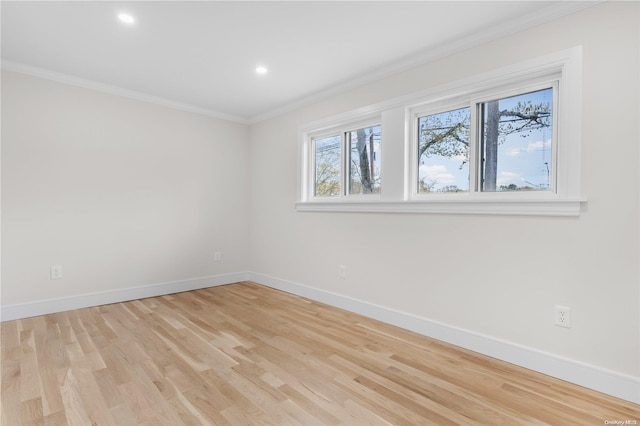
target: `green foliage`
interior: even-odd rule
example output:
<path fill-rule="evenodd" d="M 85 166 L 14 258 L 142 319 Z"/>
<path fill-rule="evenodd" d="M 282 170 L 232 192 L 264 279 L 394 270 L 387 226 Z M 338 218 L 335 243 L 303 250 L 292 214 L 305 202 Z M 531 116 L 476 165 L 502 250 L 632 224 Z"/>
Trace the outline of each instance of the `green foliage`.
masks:
<path fill-rule="evenodd" d="M 418 184 L 419 186 L 419 193 L 428 193 L 432 192 L 449 193 L 456 192 L 454 193 L 461 192 L 468 192 L 462 189 L 461 189 L 456 185 L 449 185 L 445 186 L 440 189 L 435 189 L 436 182 L 425 182 L 424 180 L 420 180 Z"/>
<path fill-rule="evenodd" d="M 518 186 L 512 183 L 513 184 L 505 185 L 501 185 L 499 188 L 500 191 L 533 191 L 537 189 L 528 185 L 522 186 Z"/>

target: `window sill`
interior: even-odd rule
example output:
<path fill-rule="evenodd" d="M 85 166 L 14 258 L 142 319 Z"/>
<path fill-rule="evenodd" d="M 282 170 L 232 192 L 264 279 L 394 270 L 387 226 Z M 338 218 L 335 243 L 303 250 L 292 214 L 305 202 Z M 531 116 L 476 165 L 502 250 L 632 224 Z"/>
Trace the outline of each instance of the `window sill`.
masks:
<path fill-rule="evenodd" d="M 415 213 L 442 214 L 470 214 L 493 215 L 523 215 L 546 216 L 579 216 L 581 211 L 581 204 L 586 203 L 586 199 L 519 199 L 515 200 L 470 198 L 446 199 L 439 198 L 431 200 L 382 201 L 317 201 L 297 202 L 296 209 L 300 212 L 348 212 L 371 213 Z"/>

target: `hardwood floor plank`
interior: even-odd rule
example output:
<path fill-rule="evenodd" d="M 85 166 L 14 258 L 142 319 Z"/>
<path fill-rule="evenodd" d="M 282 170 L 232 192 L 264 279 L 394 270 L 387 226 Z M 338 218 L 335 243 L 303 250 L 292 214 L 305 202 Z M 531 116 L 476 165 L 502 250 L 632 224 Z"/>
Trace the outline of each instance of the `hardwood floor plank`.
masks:
<path fill-rule="evenodd" d="M 3 426 L 36 425 L 173 425 L 420 425 L 443 424 L 478 425 L 603 425 L 605 420 L 640 421 L 640 406 L 633 404 L 351 313 L 249 282 L 223 286 L 7 322 L 1 324 L 1 421 Z"/>
<path fill-rule="evenodd" d="M 122 398 L 117 390 L 117 385 L 108 367 L 100 370 L 93 371 L 92 375 L 97 385 L 100 394 L 94 394 L 93 397 L 103 400 L 105 406 L 110 410 L 124 403 Z"/>
<path fill-rule="evenodd" d="M 188 426 L 194 425 L 206 425 L 211 423 L 197 408 L 193 406 L 187 398 L 181 392 L 176 392 L 174 397 L 166 398 L 169 405 L 176 413 L 184 424 Z"/>
<path fill-rule="evenodd" d="M 64 407 L 64 411 L 69 425 L 87 425 L 92 423 L 92 420 L 90 419 L 80 394 L 80 390 L 76 379 L 71 369 L 67 369 L 66 374 L 60 387 L 59 390 Z"/>
<path fill-rule="evenodd" d="M 360 425 L 386 425 L 390 426 L 401 425 L 411 425 L 408 420 L 392 423 L 386 418 L 381 416 L 382 413 L 376 411 L 372 411 L 369 407 L 364 407 L 357 402 L 351 399 L 347 399 L 344 403 L 344 406 L 349 416 L 341 419 L 339 425 L 343 426 Z"/>
<path fill-rule="evenodd" d="M 20 407 L 21 401 L 20 382 L 21 370 L 20 366 L 21 362 L 19 359 L 6 361 L 2 360 L 1 365 L 1 378 L 2 382 L 0 390 L 1 401 L 0 402 L 0 425 L 16 425 L 20 424 L 21 412 L 16 408 Z"/>
<path fill-rule="evenodd" d="M 68 424 L 65 412 L 62 411 L 55 413 L 44 417 L 44 426 L 68 426 Z"/>
<path fill-rule="evenodd" d="M 20 425 L 44 425 L 43 411 L 42 402 L 41 398 L 35 398 L 30 400 L 21 402 L 20 405 Z"/>
<path fill-rule="evenodd" d="M 373 371 L 361 367 L 351 362 L 340 357 L 336 356 L 332 358 L 339 364 L 359 374 L 352 380 L 355 382 L 382 395 L 387 399 L 395 401 L 401 401 L 400 407 L 405 407 L 412 412 L 414 412 L 437 423 L 441 423 L 447 419 L 458 424 L 467 423 L 471 424 L 474 419 L 474 415 L 468 415 L 460 407 L 452 406 L 451 400 L 443 398 L 439 400 L 438 399 L 430 398 L 418 392 L 397 382 L 395 377 L 386 378 L 383 370 L 377 370 Z M 466 399 L 468 405 L 470 401 Z M 477 411 L 472 412 L 477 414 Z"/>
<path fill-rule="evenodd" d="M 124 403 L 111 408 L 110 409 L 113 419 L 117 419 L 117 426 L 138 426 L 137 417 L 135 413 L 131 409 L 129 405 Z"/>
<path fill-rule="evenodd" d="M 21 341 L 20 336 L 21 330 L 18 329 L 18 321 L 10 321 L 1 323 L 0 324 L 0 335 L 1 337 L 0 354 L 2 361 L 12 361 L 20 358 L 22 353 L 21 348 Z"/>
<path fill-rule="evenodd" d="M 217 395 L 212 395 L 202 389 L 192 389 L 185 393 L 184 396 L 189 403 L 188 407 L 192 407 L 210 422 L 214 424 L 223 425 L 230 424 L 222 412 L 234 405 Z M 241 406 L 244 406 L 243 401 L 239 401 Z M 248 412 L 252 410 L 244 410 Z"/>
<path fill-rule="evenodd" d="M 66 355 L 59 333 L 59 330 L 45 315 L 46 323 L 42 322 L 34 329 L 38 369 L 42 390 L 42 404 L 44 415 L 49 415 L 55 413 L 64 409 L 62 395 L 60 391 L 60 386 L 64 383 L 66 372 L 66 367 L 69 361 Z"/>
<path fill-rule="evenodd" d="M 38 364 L 35 344 L 35 340 L 32 329 L 21 332 L 22 354 L 20 368 L 21 373 L 20 378 L 20 401 L 26 401 L 40 397 L 42 393 L 40 378 L 38 372 Z"/>

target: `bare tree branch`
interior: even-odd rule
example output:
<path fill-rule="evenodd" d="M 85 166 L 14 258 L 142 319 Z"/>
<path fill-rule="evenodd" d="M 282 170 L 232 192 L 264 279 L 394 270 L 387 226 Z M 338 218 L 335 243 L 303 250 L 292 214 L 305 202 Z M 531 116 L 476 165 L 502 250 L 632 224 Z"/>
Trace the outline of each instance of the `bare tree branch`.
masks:
<path fill-rule="evenodd" d="M 432 139 L 424 143 L 419 149 L 419 159 L 424 153 L 424 152 L 432 146 L 441 142 L 448 138 L 452 138 L 461 143 L 468 146 L 468 141 L 463 140 L 458 133 L 463 127 L 463 123 L 461 122 L 454 126 L 450 127 L 448 131 L 444 133 L 439 134 Z"/>

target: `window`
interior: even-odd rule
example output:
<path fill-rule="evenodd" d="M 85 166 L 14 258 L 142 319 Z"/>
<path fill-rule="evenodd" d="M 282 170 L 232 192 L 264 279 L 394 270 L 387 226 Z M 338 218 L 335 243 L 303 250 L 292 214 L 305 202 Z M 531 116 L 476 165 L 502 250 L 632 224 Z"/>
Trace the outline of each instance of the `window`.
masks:
<path fill-rule="evenodd" d="M 553 81 L 535 90 L 516 90 L 514 95 L 471 101 L 466 107 L 421 115 L 419 111 L 415 113 L 417 129 L 415 148 L 417 152 L 417 194 L 426 194 L 481 192 L 554 191 L 555 161 L 552 154 L 555 144 L 553 120 L 554 102 L 557 82 Z M 472 110 L 476 116 L 471 120 Z M 476 167 L 469 167 L 470 163 Z"/>
<path fill-rule="evenodd" d="M 553 189 L 550 170 L 553 168 L 552 145 L 554 141 L 553 132 L 553 86 L 542 90 L 484 102 L 478 106 L 481 123 L 480 142 L 482 156 L 481 177 L 481 190 L 486 192 L 495 191 L 549 191 Z"/>
<path fill-rule="evenodd" d="M 373 127 L 363 128 L 348 132 L 346 141 L 349 151 L 349 194 L 366 194 L 379 193 L 381 188 L 380 175 L 380 162 L 381 128 L 379 125 Z"/>
<path fill-rule="evenodd" d="M 581 48 L 577 47 L 368 106 L 328 118 L 305 124 L 300 127 L 298 198 L 296 208 L 300 211 L 327 211 L 534 215 L 579 215 L 583 201 L 580 192 L 581 69 Z M 384 158 L 380 157 L 384 135 Z"/>
<path fill-rule="evenodd" d="M 341 197 L 352 195 L 379 194 L 381 190 L 381 125 L 375 125 L 355 128 L 347 127 L 339 132 L 330 133 L 326 136 L 312 137 L 313 155 L 311 161 L 314 169 L 313 192 L 315 198 Z"/>
<path fill-rule="evenodd" d="M 417 139 L 418 159 L 419 163 L 418 172 L 418 193 L 445 192 L 465 192 L 469 190 L 469 149 L 470 107 L 451 110 L 419 117 L 417 121 L 418 128 Z"/>
<path fill-rule="evenodd" d="M 332 136 L 315 140 L 315 195 L 319 197 L 336 196 L 341 195 L 341 140 L 340 136 Z"/>

